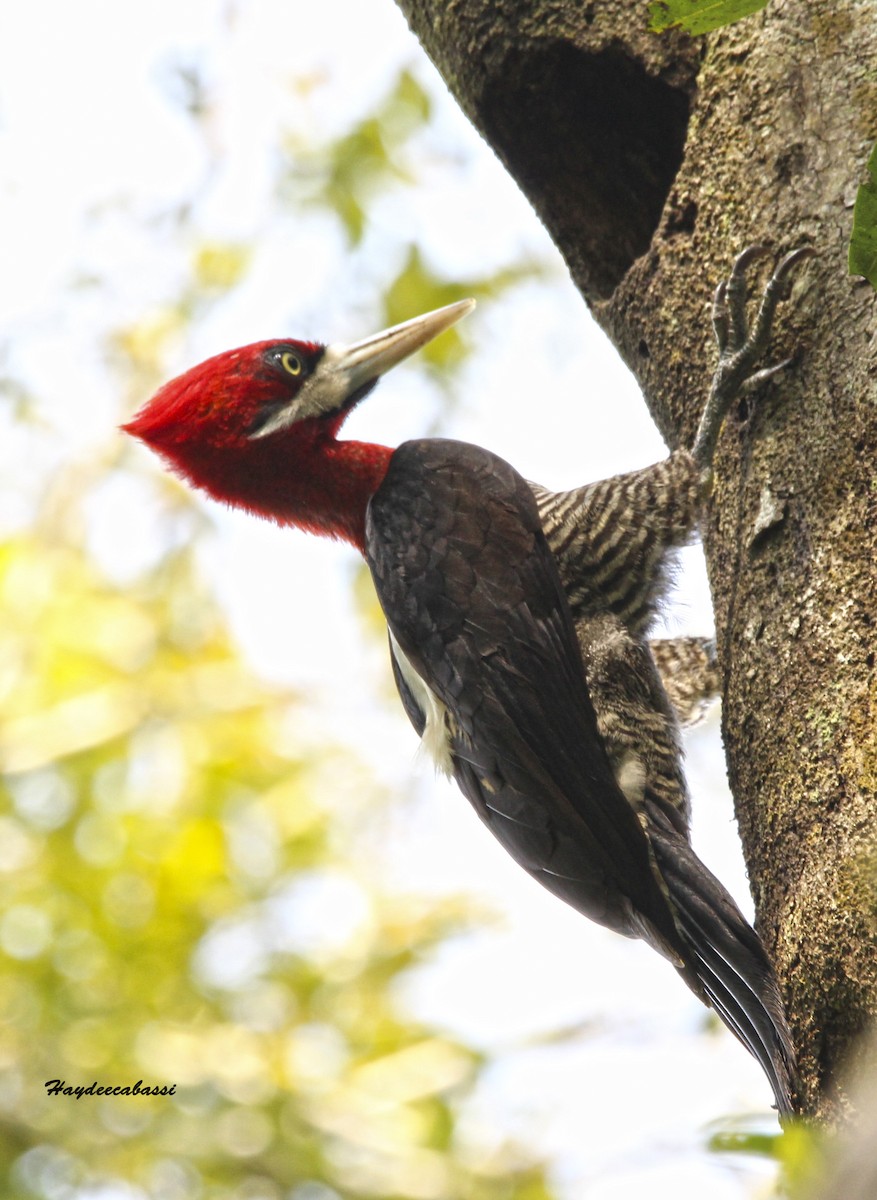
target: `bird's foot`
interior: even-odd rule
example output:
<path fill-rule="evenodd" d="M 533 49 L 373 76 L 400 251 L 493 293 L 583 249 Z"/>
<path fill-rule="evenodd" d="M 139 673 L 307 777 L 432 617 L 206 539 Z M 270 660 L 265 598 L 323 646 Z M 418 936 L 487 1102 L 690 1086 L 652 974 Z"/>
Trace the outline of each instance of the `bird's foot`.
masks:
<path fill-rule="evenodd" d="M 759 307 L 750 327 L 746 309 L 746 273 L 752 263 L 771 252 L 765 245 L 752 245 L 738 255 L 729 277 L 718 285 L 713 298 L 712 323 L 719 350 L 719 360 L 692 450 L 695 461 L 704 471 L 709 469 L 722 423 L 733 401 L 742 394 L 757 387 L 791 364 L 793 357 L 757 370 L 752 370 L 767 348 L 776 309 L 779 302 L 788 298 L 793 270 L 800 262 L 816 253 L 811 246 L 802 246 L 788 254 L 778 264 L 764 289 Z"/>

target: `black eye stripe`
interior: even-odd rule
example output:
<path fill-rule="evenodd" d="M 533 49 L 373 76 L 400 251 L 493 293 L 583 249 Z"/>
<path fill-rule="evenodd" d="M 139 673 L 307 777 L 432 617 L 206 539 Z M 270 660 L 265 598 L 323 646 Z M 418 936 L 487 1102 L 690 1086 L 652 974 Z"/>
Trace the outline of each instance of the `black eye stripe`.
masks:
<path fill-rule="evenodd" d="M 268 404 L 262 406 L 245 431 L 248 438 L 255 438 L 264 427 L 281 411 L 288 406 L 289 400 L 283 400 Z"/>

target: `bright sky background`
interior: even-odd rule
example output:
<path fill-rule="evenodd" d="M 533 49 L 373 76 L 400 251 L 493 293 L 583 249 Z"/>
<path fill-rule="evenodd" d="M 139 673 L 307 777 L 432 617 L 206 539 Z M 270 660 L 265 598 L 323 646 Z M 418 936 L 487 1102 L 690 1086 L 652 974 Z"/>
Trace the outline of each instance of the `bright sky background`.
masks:
<path fill-rule="evenodd" d="M 584 311 L 534 214 L 451 102 L 391 0 L 190 0 L 131 5 L 105 0 L 46 0 L 0 12 L 0 367 L 26 381 L 45 402 L 41 416 L 54 430 L 57 465 L 113 438 L 122 413 L 100 342 L 106 330 L 137 319 L 171 295 L 184 267 L 172 235 L 156 253 L 155 216 L 193 195 L 205 237 L 257 239 L 256 259 L 242 288 L 195 326 L 176 352 L 175 370 L 232 345 L 281 333 L 337 340 L 374 333 L 379 304 L 372 289 L 415 238 L 448 277 L 481 274 L 525 253 L 554 263 L 550 275 L 476 311 L 468 324 L 478 351 L 464 371 L 458 406 L 445 416 L 438 392 L 406 366 L 393 373 L 349 422 L 349 434 L 391 444 L 429 430 L 490 445 L 529 477 L 560 488 L 646 464 L 665 453 L 636 388 Z M 263 674 L 311 689 L 313 715 L 303 737 L 346 736 L 389 782 L 421 799 L 399 823 L 394 871 L 400 885 L 480 891 L 503 916 L 498 929 L 457 942 L 410 990 L 409 1001 L 421 1015 L 501 1054 L 471 1113 L 471 1136 L 488 1141 L 516 1135 L 554 1153 L 566 1195 L 590 1199 L 742 1200 L 762 1176 L 751 1163 L 736 1168 L 702 1152 L 705 1124 L 730 1112 L 767 1111 L 770 1093 L 758 1067 L 729 1035 L 700 1036 L 703 1009 L 657 955 L 584 922 L 523 875 L 486 834 L 453 788 L 429 778 L 404 715 L 376 702 L 389 670 L 384 655 L 365 650 L 348 589 L 353 552 L 223 512 L 202 554 L 248 657 Z M 351 276 L 338 226 L 321 212 L 275 215 L 271 155 L 281 129 L 335 137 L 383 98 L 403 64 L 429 85 L 439 110 L 418 151 L 419 184 L 376 202 L 371 252 L 377 268 Z M 698 849 L 749 909 L 714 719 L 688 742 Z M 110 483 L 83 530 L 95 554 L 117 578 L 132 577 L 157 545 L 145 496 L 131 481 Z M 173 67 L 197 61 L 208 81 L 211 152 L 171 95 Z M 673 608 L 672 631 L 709 632 L 711 616 L 703 570 L 694 551 Z M 8 445 L 0 524 L 13 527 L 29 501 L 27 444 L 20 433 Z M 560 1026 L 580 1026 L 589 1036 L 541 1047 L 533 1041 Z"/>

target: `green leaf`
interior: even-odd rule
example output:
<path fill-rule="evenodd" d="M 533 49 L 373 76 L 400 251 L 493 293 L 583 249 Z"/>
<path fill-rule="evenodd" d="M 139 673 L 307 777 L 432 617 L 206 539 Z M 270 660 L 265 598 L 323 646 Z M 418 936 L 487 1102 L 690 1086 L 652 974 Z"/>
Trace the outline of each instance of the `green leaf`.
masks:
<path fill-rule="evenodd" d="M 768 0 L 652 0 L 649 6 L 651 31 L 662 32 L 670 28 L 680 28 L 692 35 L 700 35 L 730 24 L 763 9 Z"/>
<path fill-rule="evenodd" d="M 868 161 L 868 177 L 859 187 L 854 207 L 852 233 L 849 252 L 849 273 L 865 276 L 876 290 L 877 288 L 877 143 L 875 143 Z"/>
<path fill-rule="evenodd" d="M 764 1127 L 762 1117 L 740 1116 L 725 1119 L 720 1126 L 714 1126 L 706 1142 L 709 1153 L 766 1159 L 778 1163 L 781 1169 L 781 1185 L 776 1195 L 801 1196 L 815 1194 L 814 1187 L 822 1167 L 826 1145 L 823 1132 L 804 1121 L 789 1121 L 781 1132 L 769 1131 Z"/>

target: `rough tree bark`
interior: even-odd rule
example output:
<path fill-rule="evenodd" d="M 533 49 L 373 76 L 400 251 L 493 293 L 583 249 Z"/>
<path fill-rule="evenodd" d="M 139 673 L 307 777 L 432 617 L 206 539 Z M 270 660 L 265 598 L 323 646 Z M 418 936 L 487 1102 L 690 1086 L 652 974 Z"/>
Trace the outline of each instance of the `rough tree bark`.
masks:
<path fill-rule="evenodd" d="M 800 1056 L 806 1113 L 834 1118 L 846 1111 L 845 1071 L 856 1059 L 858 1038 L 877 1017 L 877 735 L 874 718 L 877 593 L 877 351 L 875 293 L 845 273 L 852 201 L 877 129 L 877 25 L 873 0 L 773 0 L 764 12 L 704 38 L 650 34 L 644 0 L 396 0 L 457 99 L 524 191 L 564 256 L 576 286 L 638 379 L 655 420 L 670 446 L 691 443 L 714 360 L 706 300 L 737 250 L 764 241 L 780 252 L 810 242 L 820 254 L 798 272 L 793 303 L 782 308 L 773 343 L 778 352 L 800 351 L 800 362 L 727 423 L 717 456 L 716 485 L 704 537 L 715 607 L 723 676 L 723 728 L 731 781 L 761 931 L 776 960 Z"/>

